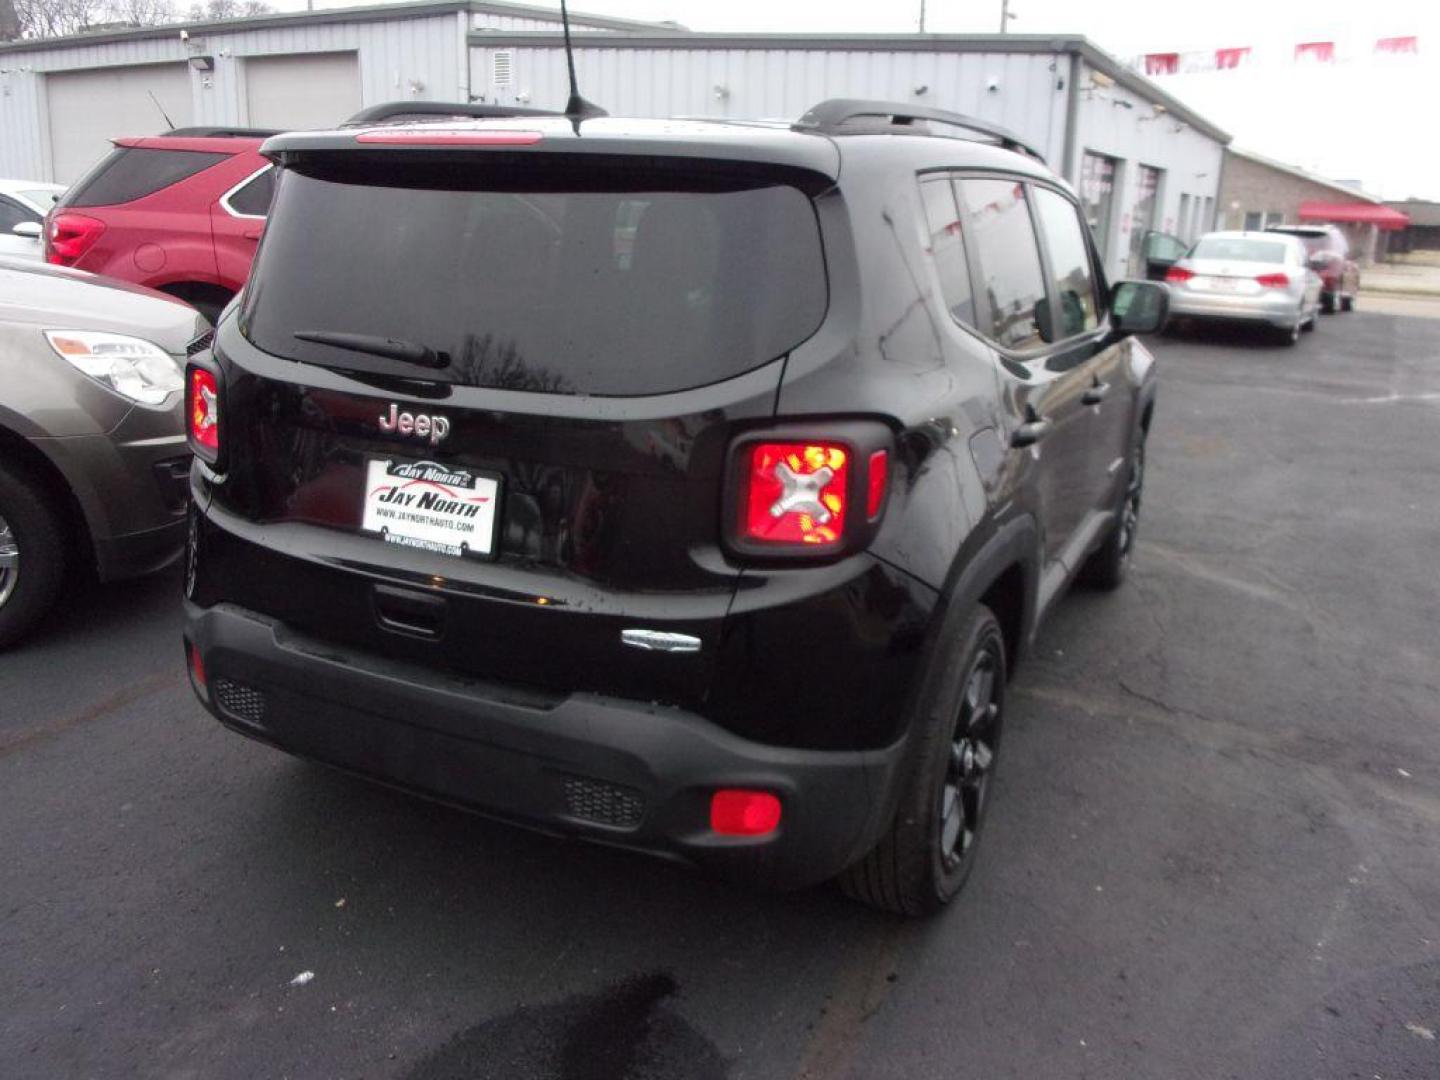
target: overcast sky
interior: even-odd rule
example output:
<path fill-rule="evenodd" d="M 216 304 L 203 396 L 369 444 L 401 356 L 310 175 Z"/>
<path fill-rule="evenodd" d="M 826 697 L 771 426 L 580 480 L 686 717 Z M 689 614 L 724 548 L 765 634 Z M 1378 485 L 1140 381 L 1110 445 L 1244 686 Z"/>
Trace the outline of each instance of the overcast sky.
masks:
<path fill-rule="evenodd" d="M 1080 33 L 1116 56 L 1246 46 L 1254 48 L 1254 63 L 1248 71 L 1175 76 L 1159 84 L 1236 137 L 1235 144 L 1336 178 L 1363 182 L 1366 188 L 1391 199 L 1416 195 L 1440 200 L 1440 139 L 1436 139 L 1436 73 L 1440 71 L 1440 0 L 1052 0 L 1011 0 L 1013 31 L 1024 33 Z M 696 31 L 820 32 L 911 32 L 918 29 L 920 0 L 579 0 L 574 10 L 647 20 L 673 19 Z M 933 32 L 995 32 L 999 27 L 1001 0 L 926 0 L 926 30 Z M 1314 40 L 1337 41 L 1341 58 L 1326 69 L 1297 69 L 1288 59 L 1295 43 Z M 1380 61 L 1371 54 L 1376 37 L 1413 35 L 1420 37 L 1420 58 Z M 269 0 L 278 10 L 303 10 L 306 0 Z M 316 7 L 352 6 L 358 0 L 316 0 Z M 558 6 L 558 0 L 530 0 L 545 6 Z"/>

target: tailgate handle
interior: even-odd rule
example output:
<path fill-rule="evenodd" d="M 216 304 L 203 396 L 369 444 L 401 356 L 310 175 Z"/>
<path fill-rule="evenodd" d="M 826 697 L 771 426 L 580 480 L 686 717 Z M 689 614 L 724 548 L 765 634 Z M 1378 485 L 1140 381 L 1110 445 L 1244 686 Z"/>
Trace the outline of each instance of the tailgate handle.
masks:
<path fill-rule="evenodd" d="M 382 628 L 393 632 L 430 639 L 440 638 L 443 629 L 446 606 L 445 597 L 379 584 L 372 586 L 376 620 Z"/>
<path fill-rule="evenodd" d="M 1086 391 L 1082 399 L 1084 405 L 1097 405 L 1104 399 L 1109 390 L 1109 384 L 1100 382 L 1097 378 L 1093 385 Z"/>

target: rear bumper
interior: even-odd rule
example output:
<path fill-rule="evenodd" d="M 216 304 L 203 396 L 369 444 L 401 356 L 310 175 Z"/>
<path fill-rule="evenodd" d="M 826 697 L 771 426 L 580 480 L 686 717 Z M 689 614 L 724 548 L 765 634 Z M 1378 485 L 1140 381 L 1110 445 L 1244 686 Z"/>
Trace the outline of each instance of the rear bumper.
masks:
<path fill-rule="evenodd" d="M 881 750 L 821 751 L 772 747 L 743 739 L 683 710 L 591 694 L 551 694 L 470 679 L 310 639 L 269 618 L 226 603 L 203 609 L 187 602 L 185 637 L 203 657 L 208 686 L 196 690 L 207 707 L 227 727 L 287 751 L 516 824 L 676 859 L 730 877 L 774 888 L 797 888 L 831 878 L 872 846 L 883 827 L 903 755 L 903 742 Z M 763 838 L 719 837 L 708 829 L 709 796 L 718 787 L 760 788 L 778 794 L 784 810 L 779 830 Z"/>
<path fill-rule="evenodd" d="M 1171 289 L 1170 316 L 1199 319 L 1259 323 L 1287 329 L 1293 326 L 1300 299 L 1282 294 L 1278 296 L 1234 296 L 1188 293 Z"/>

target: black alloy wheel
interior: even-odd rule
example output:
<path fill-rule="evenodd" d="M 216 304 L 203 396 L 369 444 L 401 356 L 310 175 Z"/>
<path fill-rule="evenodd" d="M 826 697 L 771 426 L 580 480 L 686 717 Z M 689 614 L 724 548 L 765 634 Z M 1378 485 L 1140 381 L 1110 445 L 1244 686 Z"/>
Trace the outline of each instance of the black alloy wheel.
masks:
<path fill-rule="evenodd" d="M 1079 577 L 1083 583 L 1100 590 L 1112 590 L 1119 587 L 1127 576 L 1138 527 L 1145 475 L 1145 431 L 1138 428 L 1132 441 L 1126 485 L 1118 510 L 1115 524 L 1100 547 L 1094 550 L 1083 565 Z"/>
<path fill-rule="evenodd" d="M 938 803 L 940 856 L 946 875 L 955 873 L 972 854 L 986 805 L 990 778 L 998 745 L 1002 715 L 997 693 L 997 677 L 1003 660 L 996 650 L 986 648 L 976 656 L 967 677 L 951 741 L 950 752 Z"/>
<path fill-rule="evenodd" d="M 838 884 L 849 896 L 878 908 L 909 916 L 929 915 L 944 907 L 961 889 L 975 864 L 977 846 L 988 810 L 1004 715 L 1006 680 L 1006 648 L 998 621 L 990 609 L 978 604 L 953 613 L 932 657 L 910 736 L 910 759 L 894 818 L 873 849 L 839 876 Z"/>

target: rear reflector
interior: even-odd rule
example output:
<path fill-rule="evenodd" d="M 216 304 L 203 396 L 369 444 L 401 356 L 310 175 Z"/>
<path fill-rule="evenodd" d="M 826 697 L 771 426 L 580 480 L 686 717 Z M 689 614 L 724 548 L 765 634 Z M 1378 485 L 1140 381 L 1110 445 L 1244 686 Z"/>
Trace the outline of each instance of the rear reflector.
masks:
<path fill-rule="evenodd" d="M 1185 268 L 1176 266 L 1173 266 L 1166 272 L 1165 281 L 1171 283 L 1183 283 L 1189 280 L 1194 276 L 1193 272 Z"/>
<path fill-rule="evenodd" d="M 441 130 L 385 129 L 381 128 L 362 132 L 355 136 L 356 143 L 386 145 L 423 145 L 446 146 L 466 145 L 483 146 L 524 146 L 536 144 L 543 139 L 542 133 L 534 131 L 484 130 L 465 130 L 461 129 Z"/>
<path fill-rule="evenodd" d="M 749 446 L 745 493 L 741 506 L 741 535 L 746 540 L 772 544 L 800 544 L 823 548 L 840 544 L 847 510 L 850 453 L 847 447 L 834 443 L 764 443 Z"/>
<path fill-rule="evenodd" d="M 1259 275 L 1255 279 L 1262 287 L 1271 288 L 1287 288 L 1290 283 L 1289 278 L 1284 272 L 1277 272 Z"/>
<path fill-rule="evenodd" d="M 207 677 L 203 660 L 197 646 L 190 644 L 189 649 L 189 668 L 191 676 L 197 686 L 201 689 L 207 688 Z"/>
<path fill-rule="evenodd" d="M 711 830 L 720 835 L 753 837 L 768 834 L 777 829 L 781 819 L 781 802 L 772 793 L 740 789 L 722 789 L 714 793 L 711 804 Z"/>

